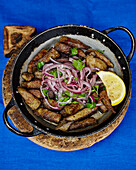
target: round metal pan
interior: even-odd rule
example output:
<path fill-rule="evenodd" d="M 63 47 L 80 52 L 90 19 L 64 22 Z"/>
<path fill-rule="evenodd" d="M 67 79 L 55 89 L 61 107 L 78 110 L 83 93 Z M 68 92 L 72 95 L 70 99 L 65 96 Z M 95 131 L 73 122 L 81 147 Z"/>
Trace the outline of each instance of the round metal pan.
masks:
<path fill-rule="evenodd" d="M 133 35 L 130 30 L 124 27 L 114 27 L 101 31 L 96 30 L 96 29 L 85 26 L 79 25 L 63 25 L 48 29 L 34 37 L 33 39 L 29 41 L 26 45 L 20 52 L 16 58 L 12 71 L 11 84 L 12 99 L 7 106 L 3 114 L 3 118 L 4 122 L 8 129 L 18 135 L 27 137 L 34 136 L 41 133 L 53 135 L 61 137 L 80 137 L 87 136 L 102 130 L 114 122 L 123 111 L 130 96 L 131 92 L 131 82 L 132 84 L 131 72 L 129 64 L 134 54 L 135 48 L 135 40 Z M 125 98 L 122 103 L 117 106 L 116 110 L 116 114 L 112 114 L 109 112 L 104 115 L 98 122 L 97 126 L 88 127 L 86 128 L 74 131 L 66 132 L 59 131 L 55 129 L 55 125 L 49 123 L 38 118 L 33 115 L 32 111 L 28 108 L 20 95 L 17 90 L 17 88 L 20 84 L 21 80 L 20 76 L 23 71 L 27 70 L 27 66 L 31 59 L 43 48 L 49 49 L 55 42 L 57 42 L 62 35 L 70 36 L 70 37 L 78 39 L 88 45 L 95 49 L 104 50 L 104 55 L 112 62 L 114 66 L 113 70 L 121 77 L 122 77 L 126 86 L 126 90 L 127 92 Z M 33 127 L 33 131 L 30 133 L 25 133 L 17 130 L 9 123 L 7 113 L 10 108 L 15 105 L 21 114 Z M 126 56 L 118 44 L 107 35 L 110 31 L 111 32 L 117 30 L 122 30 L 126 32 L 130 36 L 131 42 L 131 48 L 130 52 L 128 56 Z"/>

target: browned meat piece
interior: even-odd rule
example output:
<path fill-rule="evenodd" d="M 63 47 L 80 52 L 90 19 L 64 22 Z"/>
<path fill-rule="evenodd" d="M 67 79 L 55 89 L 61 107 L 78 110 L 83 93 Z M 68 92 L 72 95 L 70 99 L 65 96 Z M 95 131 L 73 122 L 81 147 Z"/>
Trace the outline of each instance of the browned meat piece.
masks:
<path fill-rule="evenodd" d="M 60 114 L 64 117 L 68 116 L 68 115 L 65 110 L 66 109 L 62 109 L 60 112 Z"/>
<path fill-rule="evenodd" d="M 55 96 L 54 92 L 50 89 L 48 91 L 48 95 L 50 99 L 53 99 Z"/>
<path fill-rule="evenodd" d="M 100 97 L 101 99 L 106 98 L 108 98 L 106 90 L 102 90 L 99 95 L 100 95 Z"/>
<path fill-rule="evenodd" d="M 50 61 L 50 57 L 54 59 L 59 57 L 61 55 L 57 52 L 59 51 L 57 51 L 52 47 L 39 61 L 42 61 L 46 63 Z"/>
<path fill-rule="evenodd" d="M 91 68 L 95 68 L 96 67 L 102 70 L 106 70 L 107 68 L 107 66 L 105 62 L 98 58 L 96 58 L 91 55 L 87 55 L 86 60 L 87 66 Z"/>
<path fill-rule="evenodd" d="M 70 125 L 69 130 L 81 129 L 82 128 L 87 127 L 87 126 L 96 124 L 97 122 L 95 118 L 91 117 L 92 118 L 88 118 L 80 121 L 75 122 Z"/>
<path fill-rule="evenodd" d="M 83 108 L 84 107 L 80 104 L 76 104 L 72 103 L 70 105 L 66 105 L 64 108 L 66 113 L 69 115 L 76 113 L 77 111 Z"/>
<path fill-rule="evenodd" d="M 104 113 L 108 110 L 107 109 L 104 104 L 103 104 L 101 100 L 98 96 L 96 92 L 93 92 L 92 95 L 93 97 L 98 98 L 97 103 L 98 104 L 102 103 L 101 104 L 103 105 L 99 106 L 99 107 L 103 114 Z"/>
<path fill-rule="evenodd" d="M 27 83 L 29 82 L 23 82 L 22 81 L 21 86 L 26 88 L 27 87 Z"/>
<path fill-rule="evenodd" d="M 29 73 L 33 73 L 35 70 L 36 72 L 38 60 L 44 56 L 47 52 L 47 50 L 43 49 L 40 51 L 41 52 L 37 54 L 33 59 L 33 61 L 32 59 L 28 65 L 28 71 Z"/>
<path fill-rule="evenodd" d="M 56 130 L 67 131 L 68 130 L 70 126 L 73 122 L 67 122 L 64 118 L 58 125 L 56 128 Z"/>
<path fill-rule="evenodd" d="M 54 107 L 57 107 L 57 101 L 52 99 L 51 99 L 47 101 L 49 102 L 49 104 Z M 44 99 L 43 101 L 43 105 L 47 108 L 51 110 L 53 110 L 50 106 L 49 107 L 45 101 Z"/>
<path fill-rule="evenodd" d="M 41 85 L 41 81 L 39 80 L 32 80 L 34 81 L 26 82 L 22 82 L 22 87 L 25 87 L 29 89 L 31 88 L 35 89 L 39 89 Z"/>
<path fill-rule="evenodd" d="M 93 56 L 95 56 L 105 62 L 109 67 L 113 67 L 113 65 L 108 58 L 107 58 L 101 53 L 96 50 L 92 49 L 90 51 Z"/>
<path fill-rule="evenodd" d="M 92 48 L 88 48 L 85 53 L 86 55 L 90 53 L 92 50 Z"/>
<path fill-rule="evenodd" d="M 99 106 L 99 107 L 102 113 L 105 113 L 107 110 L 106 106 L 104 105 L 100 98 L 98 100 L 98 104 L 102 103 L 101 104 L 103 105 Z"/>
<path fill-rule="evenodd" d="M 83 49 L 87 49 L 90 47 L 80 41 L 76 39 L 71 38 L 69 37 L 63 36 L 60 38 L 60 42 L 62 42 L 69 45 L 69 46 L 74 47 L 80 48 Z"/>
<path fill-rule="evenodd" d="M 90 108 L 85 108 L 78 112 L 73 115 L 66 117 L 66 120 L 69 121 L 76 121 L 86 117 L 93 114 L 97 109 L 97 107 L 96 107 L 92 109 Z"/>
<path fill-rule="evenodd" d="M 33 110 L 35 110 L 40 106 L 41 102 L 39 99 L 38 99 L 25 89 L 20 87 L 19 86 L 18 91 L 22 97 L 25 101 L 28 106 Z"/>
<path fill-rule="evenodd" d="M 71 54 L 71 49 L 72 47 L 68 45 L 63 43 L 57 42 L 55 45 L 55 49 L 60 52 L 67 54 Z M 81 57 L 86 58 L 86 56 L 84 52 L 85 51 L 83 51 L 80 49 L 77 50 L 77 55 Z"/>
<path fill-rule="evenodd" d="M 93 97 L 98 98 L 98 96 L 96 92 L 93 92 L 92 95 Z"/>
<path fill-rule="evenodd" d="M 83 50 L 79 49 L 78 50 L 78 56 L 85 58 L 86 58 L 86 56 Z"/>
<path fill-rule="evenodd" d="M 29 92 L 33 94 L 35 96 L 40 99 L 44 98 L 43 97 L 40 91 L 41 90 L 35 89 L 30 89 Z"/>
<path fill-rule="evenodd" d="M 26 72 L 22 73 L 22 78 L 27 81 L 31 81 L 34 77 L 35 76 L 31 73 Z"/>
<path fill-rule="evenodd" d="M 70 51 L 71 47 L 70 46 L 63 43 L 57 42 L 55 45 L 55 49 L 60 52 L 67 54 L 70 54 Z"/>
<path fill-rule="evenodd" d="M 108 110 L 110 110 L 114 113 L 116 113 L 111 104 L 111 102 L 108 96 L 107 97 L 107 93 L 106 90 L 104 90 L 100 92 L 100 98 L 102 102 Z"/>
<path fill-rule="evenodd" d="M 82 105 L 77 103 L 77 104 L 72 103 L 70 104 L 65 106 L 63 110 L 60 111 L 61 115 L 63 115 L 65 117 L 69 115 L 75 114 L 76 112 L 83 108 L 83 106 Z"/>
<path fill-rule="evenodd" d="M 59 114 L 44 108 L 41 107 L 35 111 L 34 114 L 43 118 L 52 122 L 59 123 L 60 119 L 61 119 L 61 115 Z"/>
<path fill-rule="evenodd" d="M 36 79 L 40 79 L 41 81 L 43 74 L 43 72 L 41 71 L 35 71 L 34 74 Z"/>

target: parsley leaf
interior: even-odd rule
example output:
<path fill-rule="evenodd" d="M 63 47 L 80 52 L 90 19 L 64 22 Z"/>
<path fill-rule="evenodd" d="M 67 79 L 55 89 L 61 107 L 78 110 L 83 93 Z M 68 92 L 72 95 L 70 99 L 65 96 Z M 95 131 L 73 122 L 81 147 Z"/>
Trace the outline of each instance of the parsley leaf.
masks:
<path fill-rule="evenodd" d="M 61 102 L 65 102 L 70 99 L 69 98 L 69 97 L 63 97 L 59 98 L 59 101 Z"/>
<path fill-rule="evenodd" d="M 45 62 L 41 61 L 39 61 L 37 65 L 37 70 L 40 70 L 45 64 Z"/>
<path fill-rule="evenodd" d="M 74 77 L 74 80 L 78 81 L 78 78 L 76 77 Z"/>
<path fill-rule="evenodd" d="M 59 72 L 59 76 L 62 76 L 63 73 L 60 71 Z"/>
<path fill-rule="evenodd" d="M 70 91 L 67 90 L 63 93 L 70 97 Z"/>
<path fill-rule="evenodd" d="M 79 105 L 79 102 L 75 101 L 74 101 L 71 103 L 77 104 L 78 103 Z"/>
<path fill-rule="evenodd" d="M 97 51 L 103 54 L 105 50 L 101 50 L 97 49 Z"/>
<path fill-rule="evenodd" d="M 46 90 L 42 90 L 43 93 L 46 97 L 48 93 L 48 89 L 44 89 Z"/>
<path fill-rule="evenodd" d="M 88 108 L 89 108 L 93 109 L 96 105 L 96 103 L 94 101 L 91 105 L 91 103 L 87 103 L 86 106 Z"/>
<path fill-rule="evenodd" d="M 76 99 L 78 97 L 82 98 L 86 98 L 85 94 L 79 94 L 71 93 L 71 92 L 67 90 L 63 93 L 66 94 L 68 96 L 74 98 L 72 99 Z"/>
<path fill-rule="evenodd" d="M 65 81 L 63 82 L 68 83 L 68 80 L 66 79 L 63 80 Z"/>
<path fill-rule="evenodd" d="M 57 69 L 56 68 L 52 70 L 51 69 L 50 74 L 52 74 L 56 80 L 57 76 Z"/>
<path fill-rule="evenodd" d="M 46 90 L 42 90 L 43 94 L 49 99 L 47 100 L 51 100 L 49 98 L 48 92 L 48 89 L 44 89 Z"/>
<path fill-rule="evenodd" d="M 71 98 L 67 97 L 62 97 L 58 99 L 60 100 L 58 101 L 62 102 L 66 102 Z M 64 104 L 63 103 L 59 104 L 62 106 L 66 105 L 71 103 L 72 102 Z"/>
<path fill-rule="evenodd" d="M 100 99 L 98 97 L 94 97 L 95 101 L 96 100 Z"/>
<path fill-rule="evenodd" d="M 72 64 L 76 69 L 80 71 L 85 67 L 85 63 L 83 63 L 80 59 L 78 60 L 73 60 L 73 63 Z"/>
<path fill-rule="evenodd" d="M 86 98 L 85 94 L 77 94 L 77 96 L 82 98 Z"/>
<path fill-rule="evenodd" d="M 75 48 L 71 48 L 71 56 L 77 55 L 78 52 L 77 47 L 73 47 Z"/>
<path fill-rule="evenodd" d="M 96 92 L 98 96 L 99 85 L 94 85 L 92 91 L 92 92 Z"/>

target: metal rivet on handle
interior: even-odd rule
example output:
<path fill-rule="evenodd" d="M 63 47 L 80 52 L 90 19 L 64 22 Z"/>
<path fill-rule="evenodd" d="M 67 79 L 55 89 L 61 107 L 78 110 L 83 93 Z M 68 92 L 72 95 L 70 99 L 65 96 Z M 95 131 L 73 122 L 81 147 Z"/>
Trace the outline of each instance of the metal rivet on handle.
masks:
<path fill-rule="evenodd" d="M 91 37 L 94 38 L 94 34 L 91 34 Z"/>
<path fill-rule="evenodd" d="M 124 70 L 127 68 L 123 67 L 121 68 Z"/>

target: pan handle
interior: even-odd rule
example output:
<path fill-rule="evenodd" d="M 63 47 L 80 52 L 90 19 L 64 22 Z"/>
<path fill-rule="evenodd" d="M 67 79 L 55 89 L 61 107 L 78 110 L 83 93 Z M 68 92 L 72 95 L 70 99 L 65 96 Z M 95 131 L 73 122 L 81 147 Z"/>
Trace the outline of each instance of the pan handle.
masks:
<path fill-rule="evenodd" d="M 8 119 L 8 114 L 7 114 L 9 109 L 15 105 L 13 98 L 12 98 L 6 107 L 3 113 L 3 119 L 4 123 L 9 130 L 14 133 L 20 136 L 27 137 L 31 137 L 35 136 L 39 134 L 41 134 L 41 132 L 35 128 L 33 126 L 33 131 L 29 133 L 27 132 L 22 132 L 18 130 L 13 127 L 12 126 L 9 122 Z"/>
<path fill-rule="evenodd" d="M 129 36 L 131 40 L 131 48 L 130 52 L 127 57 L 127 61 L 130 62 L 134 54 L 135 48 L 135 40 L 134 36 L 130 30 L 125 27 L 121 26 L 117 26 L 119 27 L 112 27 L 102 31 L 104 34 L 107 34 L 113 31 L 118 30 L 122 30 L 126 32 Z"/>

